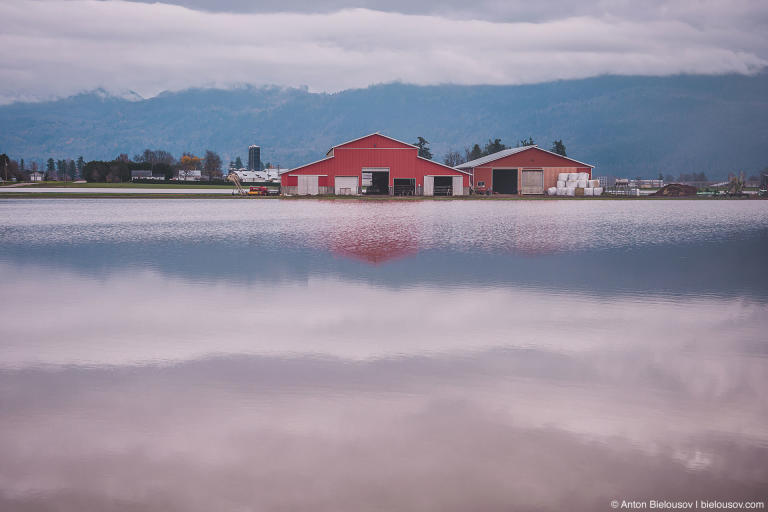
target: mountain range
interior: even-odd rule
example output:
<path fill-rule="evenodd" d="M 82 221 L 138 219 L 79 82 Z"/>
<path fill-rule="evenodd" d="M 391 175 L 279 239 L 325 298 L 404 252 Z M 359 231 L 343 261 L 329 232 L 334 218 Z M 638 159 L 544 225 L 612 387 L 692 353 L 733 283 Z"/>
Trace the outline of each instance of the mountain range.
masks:
<path fill-rule="evenodd" d="M 119 153 L 136 154 L 147 148 L 168 150 L 178 157 L 186 150 L 201 155 L 207 148 L 218 152 L 226 163 L 239 155 L 246 161 L 249 144 L 259 144 L 262 149 L 262 159 L 285 168 L 320 159 L 331 146 L 376 131 L 413 143 L 419 135 L 428 140 L 435 159 L 441 160 L 450 149 L 463 152 L 465 147 L 497 138 L 512 146 L 531 136 L 541 147 L 549 148 L 554 140 L 563 139 L 569 156 L 596 165 L 595 175 L 655 177 L 659 174 L 702 172 L 715 179 L 739 170 L 751 175 L 768 166 L 768 72 L 752 76 L 736 75 L 681 75 L 665 77 L 609 76 L 517 86 L 468 86 L 446 85 L 425 86 L 391 83 L 332 93 L 316 93 L 303 88 L 245 86 L 229 89 L 193 89 L 164 93 L 145 99 L 137 95 L 114 96 L 100 90 L 45 102 L 0 105 L 0 150 L 13 158 L 41 162 L 48 158 L 114 159 Z"/>

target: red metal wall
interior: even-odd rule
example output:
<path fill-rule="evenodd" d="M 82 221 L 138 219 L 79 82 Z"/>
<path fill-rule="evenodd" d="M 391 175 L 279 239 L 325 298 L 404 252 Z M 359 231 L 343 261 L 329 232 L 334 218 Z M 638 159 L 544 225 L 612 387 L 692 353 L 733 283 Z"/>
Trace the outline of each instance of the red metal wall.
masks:
<path fill-rule="evenodd" d="M 283 186 L 297 186 L 297 175 L 327 175 L 327 186 L 332 187 L 336 176 L 361 176 L 363 167 L 388 167 L 391 187 L 395 178 L 410 178 L 415 179 L 416 186 L 423 186 L 423 179 L 425 175 L 463 176 L 464 187 L 469 187 L 469 175 L 425 159 L 419 158 L 417 149 L 385 137 L 374 135 L 334 148 L 333 156 L 283 174 L 281 180 Z M 320 186 L 324 186 L 322 176 Z"/>

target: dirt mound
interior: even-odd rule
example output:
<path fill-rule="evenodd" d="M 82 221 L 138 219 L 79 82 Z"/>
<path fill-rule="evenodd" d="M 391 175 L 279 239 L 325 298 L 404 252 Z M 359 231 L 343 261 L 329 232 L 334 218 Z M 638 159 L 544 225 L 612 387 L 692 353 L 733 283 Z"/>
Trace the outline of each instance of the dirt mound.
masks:
<path fill-rule="evenodd" d="M 692 196 L 696 196 L 697 192 L 697 188 L 693 186 L 680 184 L 670 184 L 663 187 L 651 195 L 652 196 L 679 197 Z"/>

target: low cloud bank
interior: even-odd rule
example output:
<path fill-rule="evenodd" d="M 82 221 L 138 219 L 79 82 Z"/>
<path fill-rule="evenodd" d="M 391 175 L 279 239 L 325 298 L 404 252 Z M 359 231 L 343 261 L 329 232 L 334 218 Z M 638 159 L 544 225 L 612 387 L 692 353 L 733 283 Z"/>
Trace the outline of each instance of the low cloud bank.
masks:
<path fill-rule="evenodd" d="M 44 2 L 27 0 L 10 0 L 0 5 L 4 25 L 0 38 L 0 103 L 63 96 L 99 87 L 116 94 L 131 90 L 147 97 L 164 90 L 178 90 L 196 86 L 226 87 L 242 83 L 307 86 L 314 91 L 334 91 L 396 80 L 418 84 L 517 84 L 588 77 L 606 73 L 641 75 L 755 73 L 768 66 L 768 47 L 758 23 L 735 18 L 729 26 L 713 15 L 711 19 L 681 15 L 648 19 L 593 13 L 543 21 L 465 20 L 428 14 L 408 14 L 356 8 L 324 13 L 295 12 L 261 13 L 206 12 L 177 5 L 113 1 Z"/>

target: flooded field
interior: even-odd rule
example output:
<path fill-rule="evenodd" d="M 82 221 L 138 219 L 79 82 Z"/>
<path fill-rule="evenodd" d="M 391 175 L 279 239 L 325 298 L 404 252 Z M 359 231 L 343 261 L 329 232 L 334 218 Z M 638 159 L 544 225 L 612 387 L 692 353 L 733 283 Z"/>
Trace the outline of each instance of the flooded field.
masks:
<path fill-rule="evenodd" d="M 608 511 L 612 500 L 673 500 L 768 501 L 768 202 L 759 201 L 482 201 L 223 201 L 199 199 L 0 199 L 0 510 L 123 511 L 362 511 L 366 510 L 503 511 Z"/>

